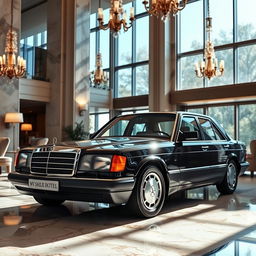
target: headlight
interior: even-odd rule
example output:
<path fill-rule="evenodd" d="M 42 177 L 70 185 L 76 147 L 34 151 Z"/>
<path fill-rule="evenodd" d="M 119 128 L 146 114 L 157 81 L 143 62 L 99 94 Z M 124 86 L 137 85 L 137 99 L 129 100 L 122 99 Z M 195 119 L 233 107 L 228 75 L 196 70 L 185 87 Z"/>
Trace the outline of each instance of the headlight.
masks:
<path fill-rule="evenodd" d="M 20 152 L 17 159 L 16 164 L 16 168 L 29 167 L 30 163 L 31 153 L 27 152 Z"/>
<path fill-rule="evenodd" d="M 110 172 L 120 172 L 125 170 L 127 158 L 125 156 L 115 155 L 84 155 L 81 160 L 80 163 L 79 167 L 79 171 L 85 172 L 86 171 L 91 171 Z"/>
<path fill-rule="evenodd" d="M 109 171 L 111 163 L 112 155 L 103 155 L 105 156 L 97 155 L 84 155 L 81 160 L 80 163 L 79 167 L 79 171 Z"/>

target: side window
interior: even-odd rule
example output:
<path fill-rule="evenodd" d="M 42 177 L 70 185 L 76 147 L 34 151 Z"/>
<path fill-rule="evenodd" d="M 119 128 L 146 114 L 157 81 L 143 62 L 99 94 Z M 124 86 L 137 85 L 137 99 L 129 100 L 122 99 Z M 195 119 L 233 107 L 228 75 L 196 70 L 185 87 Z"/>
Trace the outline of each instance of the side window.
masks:
<path fill-rule="evenodd" d="M 214 125 L 212 125 L 214 130 L 215 135 L 218 141 L 219 140 L 226 140 L 224 136 L 220 133 Z"/>
<path fill-rule="evenodd" d="M 183 136 L 183 133 L 186 132 L 196 132 L 198 136 L 196 137 L 200 138 L 200 134 L 198 125 L 195 118 L 193 117 L 183 117 L 180 129 L 179 136 L 178 140 L 181 141 Z"/>
<path fill-rule="evenodd" d="M 199 122 L 203 132 L 205 140 L 217 140 L 217 137 L 209 120 L 199 118 Z"/>
<path fill-rule="evenodd" d="M 137 123 L 135 124 L 134 125 L 132 130 L 132 134 L 131 134 L 132 136 L 139 135 L 137 134 L 145 131 L 145 123 Z"/>

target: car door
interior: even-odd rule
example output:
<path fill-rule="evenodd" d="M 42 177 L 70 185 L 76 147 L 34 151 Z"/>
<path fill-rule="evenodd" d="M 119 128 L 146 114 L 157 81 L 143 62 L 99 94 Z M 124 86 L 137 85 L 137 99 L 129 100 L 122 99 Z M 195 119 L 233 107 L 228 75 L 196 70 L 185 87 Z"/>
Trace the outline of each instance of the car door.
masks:
<path fill-rule="evenodd" d="M 226 154 L 226 142 L 225 138 L 212 122 L 210 119 L 199 117 L 198 119 L 201 131 L 202 131 L 203 139 L 202 144 L 202 148 L 205 152 L 205 156 L 207 156 L 207 160 L 206 167 L 207 167 L 204 172 L 203 179 L 206 182 L 212 182 L 220 180 L 220 176 L 221 178 L 225 172 L 226 168 L 227 155 Z"/>
<path fill-rule="evenodd" d="M 202 146 L 202 137 L 200 129 L 196 117 L 184 115 L 181 120 L 177 137 L 174 151 L 176 156 L 177 166 L 180 168 L 181 176 L 180 186 L 185 188 L 194 186 L 196 184 L 200 183 L 204 178 L 204 173 L 207 166 L 207 156 L 208 152 Z M 199 136 L 195 139 L 184 140 L 181 135 L 186 132 L 196 132 Z"/>

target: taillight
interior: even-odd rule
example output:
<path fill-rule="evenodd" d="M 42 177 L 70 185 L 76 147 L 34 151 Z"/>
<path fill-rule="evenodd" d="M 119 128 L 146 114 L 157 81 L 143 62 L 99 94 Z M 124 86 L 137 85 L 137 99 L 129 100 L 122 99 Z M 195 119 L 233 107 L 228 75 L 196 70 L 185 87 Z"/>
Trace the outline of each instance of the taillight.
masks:
<path fill-rule="evenodd" d="M 110 170 L 110 172 L 119 172 L 124 171 L 126 164 L 126 160 L 128 159 L 124 156 L 116 155 L 115 154 L 112 158 Z"/>

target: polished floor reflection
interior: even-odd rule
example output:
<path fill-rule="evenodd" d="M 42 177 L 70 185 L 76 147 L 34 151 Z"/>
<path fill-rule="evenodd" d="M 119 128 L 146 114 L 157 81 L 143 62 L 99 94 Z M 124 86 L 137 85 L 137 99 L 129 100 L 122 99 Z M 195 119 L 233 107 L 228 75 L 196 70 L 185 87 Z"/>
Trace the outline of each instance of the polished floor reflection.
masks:
<path fill-rule="evenodd" d="M 151 219 L 141 219 L 132 216 L 125 206 L 110 206 L 106 204 L 100 204 L 68 201 L 60 207 L 47 207 L 39 205 L 30 197 L 19 194 L 9 183 L 6 176 L 0 176 L 0 255 L 9 256 L 19 255 L 26 256 L 52 256 L 117 255 L 199 255 L 239 255 L 254 255 L 256 236 L 256 179 L 248 176 L 240 177 L 237 192 L 230 196 L 220 196 L 214 186 L 179 193 L 168 199 L 163 210 L 159 216 Z"/>

